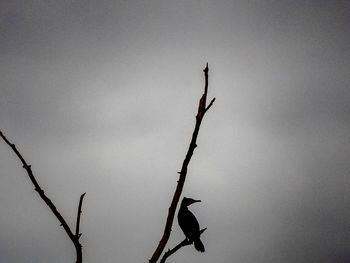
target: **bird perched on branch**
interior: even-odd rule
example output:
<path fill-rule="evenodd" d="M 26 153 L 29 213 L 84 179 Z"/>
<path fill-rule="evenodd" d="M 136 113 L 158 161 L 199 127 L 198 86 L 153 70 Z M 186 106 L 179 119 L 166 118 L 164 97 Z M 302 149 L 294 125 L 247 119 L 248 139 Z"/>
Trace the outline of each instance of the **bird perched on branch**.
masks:
<path fill-rule="evenodd" d="M 178 214 L 178 222 L 180 227 L 189 241 L 194 243 L 194 246 L 197 251 L 204 252 L 205 250 L 204 246 L 200 239 L 200 235 L 204 232 L 205 228 L 204 230 L 200 230 L 199 224 L 196 218 L 193 213 L 188 210 L 188 206 L 192 204 L 197 202 L 201 202 L 201 200 L 195 200 L 191 198 L 184 197 L 181 203 L 181 205 Z"/>

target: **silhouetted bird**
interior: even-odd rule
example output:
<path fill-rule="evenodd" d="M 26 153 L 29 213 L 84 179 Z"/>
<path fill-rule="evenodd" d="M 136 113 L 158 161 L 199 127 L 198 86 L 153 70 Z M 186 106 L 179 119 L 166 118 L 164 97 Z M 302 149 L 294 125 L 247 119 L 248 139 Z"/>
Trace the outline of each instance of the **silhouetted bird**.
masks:
<path fill-rule="evenodd" d="M 199 200 L 195 200 L 191 198 L 184 197 L 181 204 L 178 214 L 178 222 L 180 227 L 188 240 L 194 243 L 194 247 L 195 247 L 197 251 L 204 252 L 205 250 L 204 246 L 200 239 L 200 235 L 201 233 L 198 221 L 197 220 L 193 213 L 188 210 L 188 206 L 196 202 L 202 202 Z"/>

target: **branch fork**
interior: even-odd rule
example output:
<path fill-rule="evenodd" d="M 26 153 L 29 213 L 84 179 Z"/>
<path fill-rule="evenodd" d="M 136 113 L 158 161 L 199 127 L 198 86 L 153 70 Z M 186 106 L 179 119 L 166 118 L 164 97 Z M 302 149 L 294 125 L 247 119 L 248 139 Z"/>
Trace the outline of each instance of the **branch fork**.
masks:
<path fill-rule="evenodd" d="M 177 245 L 172 249 L 168 249 L 168 251 L 164 253 L 162 259 L 161 257 L 160 263 L 165 263 L 166 259 L 176 252 L 181 248 L 192 244 L 193 242 L 186 238 L 184 240 Z M 200 235 L 204 232 L 207 228 L 205 228 L 200 230 Z"/>
<path fill-rule="evenodd" d="M 82 246 L 80 243 L 79 239 L 81 235 L 79 232 L 80 222 L 81 206 L 82 208 L 83 199 L 86 193 L 82 194 L 80 197 L 77 216 L 76 227 L 76 233 L 74 234 L 64 218 L 58 211 L 56 207 L 50 199 L 46 195 L 43 189 L 41 188 L 34 175 L 31 168 L 31 165 L 27 164 L 27 163 L 21 154 L 17 149 L 15 145 L 10 142 L 4 134 L 0 130 L 0 137 L 4 140 L 6 144 L 10 146 L 22 163 L 23 167 L 26 171 L 31 181 L 34 186 L 34 189 L 49 208 L 58 220 L 60 222 L 60 226 L 62 226 L 74 245 L 76 250 L 76 263 L 82 263 Z"/>

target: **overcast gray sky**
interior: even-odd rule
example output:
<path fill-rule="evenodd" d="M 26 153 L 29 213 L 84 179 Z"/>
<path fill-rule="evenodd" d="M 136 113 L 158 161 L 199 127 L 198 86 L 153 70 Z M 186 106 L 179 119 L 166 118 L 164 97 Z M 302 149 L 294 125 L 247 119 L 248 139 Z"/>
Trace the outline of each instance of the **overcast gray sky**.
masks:
<path fill-rule="evenodd" d="M 43 188 L 73 227 L 80 193 L 87 192 L 81 226 L 85 263 L 147 262 L 160 239 L 169 205 L 194 124 L 197 103 L 203 89 L 203 69 L 207 61 L 210 67 L 209 97 L 216 97 L 217 101 L 205 117 L 183 194 L 203 201 L 192 207 L 202 226 L 209 229 L 202 235 L 206 251 L 203 255 L 187 246 L 170 258 L 168 262 L 269 263 L 344 263 L 350 261 L 350 87 L 350 1 L 196 0 L 154 1 L 88 0 L 40 1 L 1 0 L 0 5 L 0 128 L 19 148 L 33 170 Z M 75 261 L 74 248 L 54 217 L 39 198 L 16 157 L 5 143 L 0 144 L 0 263 L 66 263 Z M 168 247 L 172 247 L 184 238 L 175 220 Z"/>

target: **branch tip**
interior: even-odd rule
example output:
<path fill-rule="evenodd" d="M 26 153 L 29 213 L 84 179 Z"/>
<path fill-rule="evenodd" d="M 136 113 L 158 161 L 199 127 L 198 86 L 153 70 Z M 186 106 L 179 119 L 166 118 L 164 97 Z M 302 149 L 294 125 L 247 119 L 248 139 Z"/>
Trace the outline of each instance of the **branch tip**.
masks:
<path fill-rule="evenodd" d="M 206 63 L 206 66 L 204 70 L 203 71 L 207 74 L 209 70 L 208 63 Z"/>
<path fill-rule="evenodd" d="M 204 231 L 208 228 L 205 228 L 203 229 L 200 230 L 200 236 Z"/>
<path fill-rule="evenodd" d="M 76 236 L 78 240 L 81 234 L 79 232 L 80 224 L 80 220 L 82 212 L 82 205 L 84 197 L 86 193 L 86 192 L 82 194 L 81 195 L 79 201 L 78 209 L 77 214 L 76 227 L 75 236 Z"/>

